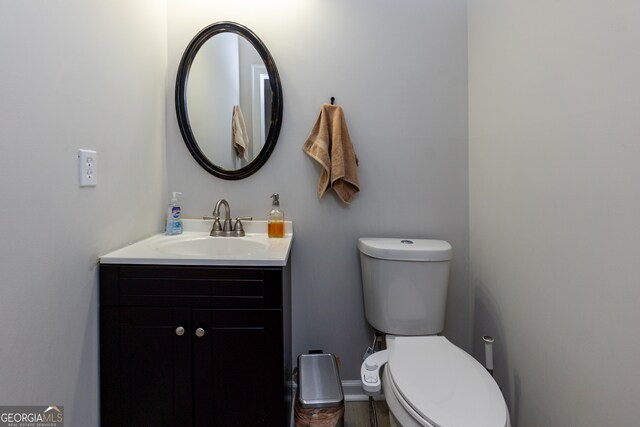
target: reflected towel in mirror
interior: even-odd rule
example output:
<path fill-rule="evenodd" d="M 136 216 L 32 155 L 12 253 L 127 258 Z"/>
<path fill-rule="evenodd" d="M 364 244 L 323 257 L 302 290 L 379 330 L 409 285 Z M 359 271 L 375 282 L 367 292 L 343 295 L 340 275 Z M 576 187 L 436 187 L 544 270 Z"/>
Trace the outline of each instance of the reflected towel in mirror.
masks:
<path fill-rule="evenodd" d="M 240 158 L 248 162 L 248 154 L 249 140 L 243 115 L 239 105 L 233 105 L 232 124 L 232 144 L 236 154 Z"/>

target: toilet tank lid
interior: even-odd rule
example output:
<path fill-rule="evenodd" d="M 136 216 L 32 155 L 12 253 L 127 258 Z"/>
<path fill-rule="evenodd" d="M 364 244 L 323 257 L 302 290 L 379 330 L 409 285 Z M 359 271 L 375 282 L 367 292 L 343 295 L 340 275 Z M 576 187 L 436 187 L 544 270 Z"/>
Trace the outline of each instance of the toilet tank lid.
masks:
<path fill-rule="evenodd" d="M 384 238 L 358 238 L 358 247 L 359 251 L 371 257 L 376 258 L 390 260 L 415 261 L 447 261 L 452 259 L 452 246 L 447 242 L 442 240 L 420 239 Z"/>

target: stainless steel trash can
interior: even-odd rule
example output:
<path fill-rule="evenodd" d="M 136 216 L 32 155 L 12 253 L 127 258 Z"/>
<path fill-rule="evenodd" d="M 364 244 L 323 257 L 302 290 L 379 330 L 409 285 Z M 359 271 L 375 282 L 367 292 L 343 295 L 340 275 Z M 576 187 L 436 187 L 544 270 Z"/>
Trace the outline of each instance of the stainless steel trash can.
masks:
<path fill-rule="evenodd" d="M 298 357 L 298 388 L 295 409 L 295 427 L 344 427 L 344 396 L 336 361 L 334 354 L 303 354 Z"/>

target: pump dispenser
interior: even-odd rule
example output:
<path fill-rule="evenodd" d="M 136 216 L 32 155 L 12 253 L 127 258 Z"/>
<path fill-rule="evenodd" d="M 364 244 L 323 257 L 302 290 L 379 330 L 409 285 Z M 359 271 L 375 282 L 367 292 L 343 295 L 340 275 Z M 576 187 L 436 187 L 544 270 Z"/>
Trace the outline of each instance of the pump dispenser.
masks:
<path fill-rule="evenodd" d="M 284 212 L 280 209 L 279 194 L 275 193 L 270 197 L 273 198 L 272 209 L 268 215 L 268 236 L 271 238 L 279 238 L 284 237 Z"/>
<path fill-rule="evenodd" d="M 181 192 L 173 192 L 171 201 L 168 206 L 167 213 L 165 235 L 176 235 L 181 234 L 183 230 L 181 218 L 181 208 L 179 204 L 177 199 L 177 195 L 181 195 Z"/>

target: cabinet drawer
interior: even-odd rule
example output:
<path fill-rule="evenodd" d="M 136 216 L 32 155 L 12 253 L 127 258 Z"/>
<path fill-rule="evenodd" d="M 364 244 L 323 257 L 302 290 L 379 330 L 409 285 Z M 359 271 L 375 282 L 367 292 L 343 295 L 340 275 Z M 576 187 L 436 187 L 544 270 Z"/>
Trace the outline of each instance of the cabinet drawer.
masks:
<path fill-rule="evenodd" d="M 240 308 L 282 308 L 282 271 L 275 269 L 257 268 L 154 266 L 102 265 L 100 269 L 100 293 L 101 305 L 175 307 Z"/>
<path fill-rule="evenodd" d="M 171 306 L 210 307 L 262 308 L 264 304 L 264 284 L 262 280 L 240 281 L 236 280 L 178 279 L 156 279 L 129 278 L 119 280 L 119 303 L 124 306 L 139 305 Z"/>
<path fill-rule="evenodd" d="M 122 265 L 118 267 L 118 273 L 120 278 L 153 278 L 176 279 L 210 279 L 223 280 L 227 279 L 244 280 L 262 280 L 263 276 L 263 268 L 241 267 L 217 267 L 195 266 L 180 266 Z M 111 267 L 108 265 L 103 265 L 103 267 Z"/>

